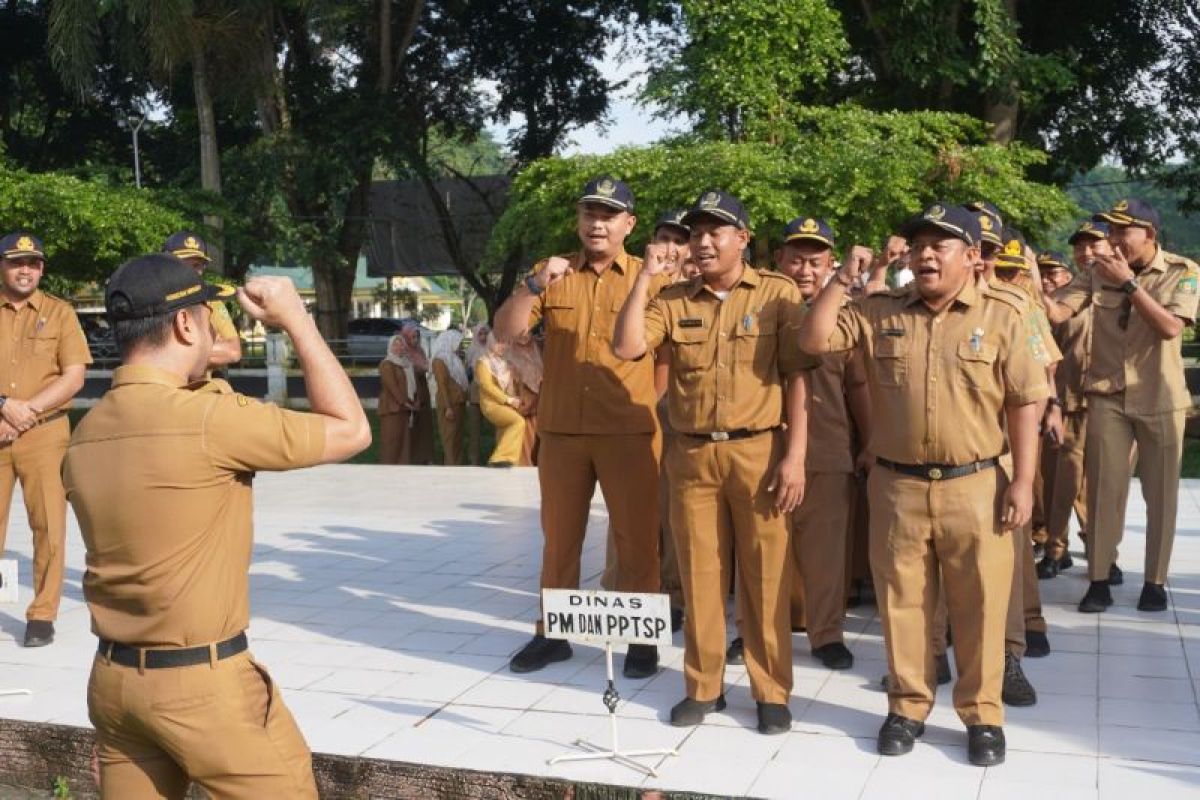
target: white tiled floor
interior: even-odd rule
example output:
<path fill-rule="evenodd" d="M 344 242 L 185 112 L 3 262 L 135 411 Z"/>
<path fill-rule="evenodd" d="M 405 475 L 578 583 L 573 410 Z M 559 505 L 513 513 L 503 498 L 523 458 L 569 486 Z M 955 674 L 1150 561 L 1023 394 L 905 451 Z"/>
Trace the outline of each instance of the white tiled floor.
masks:
<path fill-rule="evenodd" d="M 678 747 L 680 756 L 662 761 L 660 778 L 648 779 L 610 763 L 545 764 L 581 737 L 604 742 L 609 732 L 600 698 L 605 674 L 600 650 L 576 646 L 574 658 L 530 676 L 507 672 L 507 657 L 527 639 L 536 610 L 540 547 L 537 478 L 531 470 L 341 467 L 258 477 L 256 558 L 252 570 L 252 646 L 257 658 L 269 666 L 314 750 L 475 769 L 552 775 L 590 781 L 759 797 L 876 798 L 1081 799 L 1200 798 L 1200 481 L 1184 484 L 1172 570 L 1170 612 L 1144 615 L 1134 609 L 1140 588 L 1144 507 L 1136 487 L 1129 501 L 1129 536 L 1120 549 L 1127 578 L 1110 613 L 1081 616 L 1074 607 L 1085 587 L 1082 565 L 1041 586 L 1054 653 L 1024 665 L 1040 696 L 1038 705 L 1007 714 L 1008 762 L 984 771 L 967 765 L 962 727 L 951 707 L 949 687 L 942 687 L 924 740 L 909 757 L 882 760 L 874 751 L 874 737 L 887 706 L 877 684 L 884 667 L 881 637 L 871 609 L 847 619 L 847 642 L 858 658 L 854 670 L 831 675 L 812 661 L 804 636 L 796 636 L 792 733 L 770 738 L 755 733 L 753 704 L 742 668 L 729 670 L 728 709 L 691 731 L 666 725 L 667 710 L 682 696 L 681 643 L 662 654 L 664 670 L 647 682 L 619 680 L 622 742 L 629 748 Z M 68 547 L 68 585 L 54 647 L 22 650 L 23 606 L 0 608 L 0 687 L 32 688 L 34 697 L 0 698 L 0 717 L 86 725 L 85 686 L 94 641 L 81 600 L 82 547 L 73 520 Z M 597 499 L 584 556 L 586 583 L 594 586 L 603 562 L 604 509 Z M 27 581 L 30 551 L 28 527 L 18 497 L 12 511 L 9 540 Z"/>

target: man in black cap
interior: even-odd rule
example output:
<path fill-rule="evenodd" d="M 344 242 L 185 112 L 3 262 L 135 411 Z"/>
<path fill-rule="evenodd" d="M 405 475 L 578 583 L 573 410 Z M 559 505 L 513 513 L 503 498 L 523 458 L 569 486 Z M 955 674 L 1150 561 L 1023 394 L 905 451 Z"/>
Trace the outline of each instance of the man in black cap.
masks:
<path fill-rule="evenodd" d="M 36 647 L 51 644 L 62 590 L 66 538 L 66 501 L 61 478 L 61 466 L 70 433 L 67 411 L 70 401 L 83 387 L 86 367 L 92 360 L 79 320 L 70 304 L 41 292 L 39 285 L 46 267 L 42 242 L 30 232 L 14 232 L 0 238 L 0 366 L 0 554 L 4 551 L 11 499 L 16 482 L 20 481 L 33 541 L 32 579 L 34 596 L 26 612 L 25 647 Z"/>
<path fill-rule="evenodd" d="M 869 476 L 871 562 L 889 662 L 889 713 L 878 735 L 878 752 L 894 756 L 911 751 L 934 702 L 936 671 L 930 636 L 938 593 L 939 568 L 953 635 L 958 677 L 953 704 L 967 728 L 969 761 L 986 767 L 1004 761 L 1003 708 L 1004 632 L 1013 566 L 1013 544 L 1006 538 L 1030 520 L 1036 456 L 1037 404 L 1047 393 L 1044 367 L 1029 339 L 1024 308 L 1014 297 L 975 280 L 981 226 L 976 215 L 962 207 L 936 203 L 905 226 L 914 281 L 908 286 L 845 305 L 845 293 L 871 261 L 869 249 L 852 247 L 841 268 L 814 302 L 802 328 L 801 345 L 816 355 L 856 348 L 863 349 L 874 417 L 893 424 L 872 426 L 868 448 L 877 461 Z M 997 467 L 1006 442 L 1000 416 L 1006 416 L 1015 469 L 1011 484 Z"/>
<path fill-rule="evenodd" d="M 241 340 L 236 326 L 224 303 L 219 301 L 214 301 L 211 305 L 213 326 L 215 337 L 211 358 L 210 369 L 218 369 L 239 362 L 242 356 Z M 211 259 L 207 242 L 193 232 L 181 231 L 170 236 L 164 243 L 163 250 L 179 258 L 199 275 L 203 275 Z"/>
<path fill-rule="evenodd" d="M 1193 403 L 1184 378 L 1180 334 L 1196 320 L 1200 267 L 1193 261 L 1164 251 L 1159 241 L 1161 225 L 1158 212 L 1146 201 L 1122 199 L 1100 216 L 1109 224 L 1113 254 L 1097 254 L 1091 267 L 1046 302 L 1051 320 L 1061 322 L 1091 306 L 1093 310 L 1091 359 L 1086 380 L 1088 419 L 1085 460 L 1089 525 L 1089 588 L 1079 605 L 1080 612 L 1102 612 L 1112 604 L 1109 575 L 1124 528 L 1123 512 L 1129 489 L 1129 453 L 1136 442 L 1140 477 L 1147 508 L 1145 575 L 1138 610 L 1154 612 L 1168 608 L 1165 587 L 1175 532 L 1185 418 Z"/>
<path fill-rule="evenodd" d="M 544 375 L 538 407 L 540 446 L 538 463 L 544 540 L 541 588 L 578 588 L 580 577 L 580 562 L 592 496 L 599 481 L 609 514 L 617 555 L 616 591 L 657 592 L 660 586 L 658 487 L 660 439 L 658 432 L 653 359 L 625 362 L 613 355 L 610 344 L 616 317 L 641 269 L 641 259 L 627 254 L 623 244 L 636 225 L 633 194 L 625 183 L 605 175 L 587 183 L 577 203 L 576 218 L 581 250 L 541 261 L 496 313 L 493 333 L 503 341 L 511 341 L 541 322 L 544 328 Z M 512 672 L 534 672 L 573 655 L 568 642 L 544 638 L 540 618 L 531 641 L 509 661 Z M 658 654 L 654 645 L 630 645 L 622 669 L 627 678 L 648 678 L 657 672 Z M 667 281 L 661 277 L 655 281 L 653 294 Z"/>
<path fill-rule="evenodd" d="M 287 278 L 252 278 L 237 294 L 246 315 L 288 332 L 304 373 L 312 414 L 289 411 L 235 394 L 224 380 L 203 381 L 213 340 L 209 303 L 234 296 L 232 288 L 207 284 L 170 254 L 152 254 L 131 260 L 115 271 L 106 288 L 106 306 L 123 363 L 113 374 L 113 386 L 80 423 L 70 443 L 62 474 L 88 553 L 83 589 L 99 644 L 88 687 L 88 712 L 96 731 L 101 793 L 103 798 L 184 797 L 192 780 L 216 798 L 317 798 L 309 748 L 266 669 L 251 656 L 245 631 L 250 617 L 248 576 L 253 542 L 252 481 L 256 471 L 290 469 L 344 460 L 370 444 L 370 430 L 356 392 Z"/>

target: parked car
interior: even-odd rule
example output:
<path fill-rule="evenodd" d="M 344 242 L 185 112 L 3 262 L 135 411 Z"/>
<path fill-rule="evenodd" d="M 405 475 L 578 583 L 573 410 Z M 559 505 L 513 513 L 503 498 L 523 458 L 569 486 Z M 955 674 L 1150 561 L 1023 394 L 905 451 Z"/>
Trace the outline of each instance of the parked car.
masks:
<path fill-rule="evenodd" d="M 118 358 L 118 352 L 111 327 L 103 311 L 77 311 L 77 316 L 87 341 L 94 361 L 98 362 L 114 360 Z"/>
<path fill-rule="evenodd" d="M 385 358 L 388 343 L 393 335 L 399 333 L 404 323 L 413 322 L 420 323 L 415 320 L 396 318 L 360 318 L 349 321 L 348 327 L 347 352 L 354 361 L 377 361 Z M 421 326 L 421 339 L 423 347 L 428 354 L 434 333 Z"/>

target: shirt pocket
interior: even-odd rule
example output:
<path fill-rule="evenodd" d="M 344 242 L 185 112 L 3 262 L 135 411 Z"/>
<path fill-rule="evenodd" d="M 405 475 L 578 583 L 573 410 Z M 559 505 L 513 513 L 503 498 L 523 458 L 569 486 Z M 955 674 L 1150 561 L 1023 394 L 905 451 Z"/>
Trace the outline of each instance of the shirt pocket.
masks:
<path fill-rule="evenodd" d="M 773 315 L 763 314 L 745 317 L 739 324 L 734 334 L 735 359 L 742 370 L 749 368 L 758 377 L 766 382 L 772 382 L 777 368 L 777 326 Z"/>
<path fill-rule="evenodd" d="M 708 329 L 704 327 L 696 328 L 686 328 L 675 326 L 671 332 L 671 368 L 683 372 L 688 372 L 703 369 L 709 366 L 710 360 L 707 356 L 709 333 Z"/>
<path fill-rule="evenodd" d="M 29 353 L 35 357 L 41 358 L 52 357 L 57 353 L 59 337 L 53 333 L 48 333 L 43 331 L 28 337 L 27 346 Z"/>
<path fill-rule="evenodd" d="M 977 349 L 969 342 L 959 342 L 957 349 L 958 372 L 966 386 L 977 389 L 984 389 L 997 384 L 995 366 L 998 356 L 998 349 L 995 345 L 987 343 L 979 343 Z"/>
<path fill-rule="evenodd" d="M 543 315 L 547 328 L 554 328 L 570 330 L 576 330 L 578 326 L 579 314 L 579 307 L 575 298 L 559 296 L 553 298 L 549 298 L 545 301 Z"/>
<path fill-rule="evenodd" d="M 906 337 L 876 336 L 874 343 L 874 362 L 879 385 L 897 387 L 906 385 L 908 373 L 907 366 L 911 341 Z"/>

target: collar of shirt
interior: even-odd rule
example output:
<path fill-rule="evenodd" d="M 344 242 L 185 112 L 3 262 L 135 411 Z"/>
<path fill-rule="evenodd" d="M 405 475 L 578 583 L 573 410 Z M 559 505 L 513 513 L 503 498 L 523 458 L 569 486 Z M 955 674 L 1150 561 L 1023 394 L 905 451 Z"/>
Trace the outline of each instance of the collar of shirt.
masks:
<path fill-rule="evenodd" d="M 975 279 L 969 278 L 953 301 L 951 306 L 959 304 L 968 307 L 975 306 L 979 298 L 979 293 Z M 908 295 L 904 302 L 905 306 L 910 307 L 919 303 L 923 303 L 923 298 L 914 284 L 909 284 Z"/>
<path fill-rule="evenodd" d="M 154 384 L 166 386 L 173 388 L 182 388 L 188 385 L 187 381 L 168 371 L 149 365 L 123 365 L 114 370 L 112 384 L 114 388 L 125 385 L 134 384 Z"/>
<path fill-rule="evenodd" d="M 737 285 L 744 284 L 752 288 L 757 287 L 761 281 L 758 271 L 748 264 L 743 262 L 743 270 Z M 697 276 L 691 279 L 687 291 L 688 296 L 693 299 L 702 291 L 706 289 L 711 293 L 715 293 L 704 284 L 702 276 Z"/>
<path fill-rule="evenodd" d="M 627 273 L 630 265 L 630 255 L 622 248 L 608 268 L 614 269 L 619 273 L 623 275 Z M 586 254 L 582 251 L 578 251 L 576 255 L 576 262 L 574 267 L 577 271 L 581 271 L 585 269 L 595 272 L 594 268 L 587 261 Z"/>
<path fill-rule="evenodd" d="M 38 288 L 24 303 L 36 311 L 40 311 L 44 296 L 43 292 Z M 16 307 L 11 301 L 5 300 L 1 305 L 5 305 L 15 309 Z"/>
<path fill-rule="evenodd" d="M 1156 245 L 1156 251 L 1154 256 L 1147 265 L 1137 272 L 1140 274 L 1144 274 L 1148 272 L 1165 272 L 1167 265 L 1165 260 L 1164 249 L 1160 246 Z"/>

